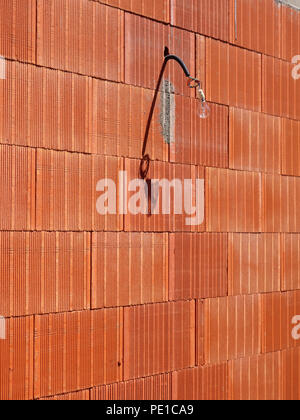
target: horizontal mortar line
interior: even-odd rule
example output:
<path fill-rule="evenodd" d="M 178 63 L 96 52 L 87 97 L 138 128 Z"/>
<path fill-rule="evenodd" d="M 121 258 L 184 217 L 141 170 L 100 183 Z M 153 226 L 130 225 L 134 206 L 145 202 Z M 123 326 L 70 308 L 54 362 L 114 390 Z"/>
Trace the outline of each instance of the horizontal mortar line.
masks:
<path fill-rule="evenodd" d="M 235 168 L 231 166 L 214 166 L 212 165 L 208 166 L 204 164 L 198 164 L 183 162 L 166 161 L 162 160 L 155 159 L 151 159 L 149 163 L 160 163 L 164 164 L 181 166 L 185 166 L 204 169 L 213 169 L 226 170 L 243 173 L 259 174 L 264 175 L 277 175 L 285 177 L 294 178 L 299 178 L 300 175 L 296 175 L 279 172 L 275 172 L 252 169 L 251 168 L 247 169 Z M 42 150 L 50 152 L 52 151 L 58 153 L 68 153 L 78 155 L 96 157 L 111 158 L 131 160 L 140 161 L 141 158 L 130 157 L 117 155 L 112 155 L 92 154 L 73 151 L 57 149 L 36 148 L 31 146 L 26 146 L 15 144 L 4 144 L 0 142 L 0 146 L 7 146 L 19 148 L 23 148 L 33 150 Z M 46 169 L 49 167 L 45 165 L 39 166 L 38 164 L 37 169 Z M 71 173 L 75 173 L 77 171 L 67 170 L 65 172 Z M 91 173 L 88 171 L 83 171 L 86 173 Z"/>
<path fill-rule="evenodd" d="M 35 401 L 39 401 L 39 400 L 52 398 L 59 397 L 63 397 L 72 394 L 76 394 L 82 392 L 89 392 L 97 388 L 99 386 L 93 386 L 93 387 L 82 389 L 78 389 L 80 390 L 66 392 L 61 394 L 61 393 L 48 396 L 43 396 L 36 398 L 34 398 Z M 108 386 L 106 385 L 99 385 L 102 386 Z M 89 396 L 90 398 L 90 395 Z"/>
<path fill-rule="evenodd" d="M 294 292 L 296 293 L 300 291 L 300 289 L 295 289 L 293 290 L 288 290 L 268 292 L 263 292 L 247 294 L 231 295 L 225 295 L 213 297 L 206 297 L 204 298 L 198 297 L 183 299 L 152 302 L 135 304 L 131 304 L 120 306 L 112 306 L 96 308 L 79 309 L 66 311 L 52 312 L 35 313 L 26 315 L 17 315 L 3 316 L 7 320 L 11 320 L 25 318 L 40 317 L 44 317 L 50 315 L 54 316 L 57 315 L 71 314 L 103 311 L 108 310 L 117 309 L 140 308 L 147 306 L 147 307 L 156 305 L 160 305 L 172 303 L 185 303 L 200 302 L 213 301 L 223 299 L 246 298 L 264 296 L 270 296 L 276 294 L 286 295 L 290 294 Z"/>
<path fill-rule="evenodd" d="M 206 364 L 198 365 L 192 365 L 181 370 L 176 370 L 176 368 L 169 370 L 161 372 L 148 376 L 141 376 L 125 380 L 124 379 L 118 382 L 114 382 L 92 386 L 92 388 L 87 388 L 91 391 L 99 388 L 104 387 L 112 386 L 125 383 L 130 383 L 139 380 L 145 380 L 157 377 L 168 375 L 172 378 L 173 374 L 184 371 L 192 370 L 192 369 L 217 367 L 219 366 L 226 365 L 229 369 L 229 362 L 237 362 L 243 360 L 255 359 L 258 357 L 263 357 L 269 355 L 282 355 L 285 351 L 293 349 L 291 346 L 287 348 L 282 350 L 265 353 L 260 352 L 256 353 L 246 356 L 241 356 L 234 359 L 228 359 L 223 361 L 219 361 L 215 363 Z M 83 391 L 79 389 L 80 390 L 74 390 L 64 394 L 57 394 L 60 395 L 65 395 L 75 393 Z M 42 396 L 38 399 L 49 398 L 46 396 Z M 230 372 L 228 372 L 227 377 L 230 378 Z"/>
<path fill-rule="evenodd" d="M 207 231 L 209 230 L 201 231 L 192 231 L 182 230 L 184 231 L 176 230 L 177 231 L 163 230 L 158 231 L 152 230 L 132 230 L 128 231 L 122 230 L 92 230 L 94 231 L 86 230 L 25 230 L 0 230 L 0 234 L 3 233 L 67 233 L 116 233 L 128 233 L 159 234 L 186 234 L 193 235 L 214 234 L 224 235 L 229 234 L 252 235 L 261 235 L 265 234 L 282 235 L 299 235 L 300 231 L 274 231 L 248 231 Z"/>
<path fill-rule="evenodd" d="M 41 150 L 45 151 L 61 153 L 68 153 L 76 155 L 89 156 L 124 159 L 134 161 L 141 161 L 143 157 L 137 157 L 125 156 L 110 154 L 103 154 L 84 152 L 76 151 L 72 151 L 65 149 L 54 149 L 37 146 L 25 145 L 16 144 L 12 143 L 2 143 L 0 140 L 0 145 L 3 146 L 13 147 L 21 149 L 28 149 L 37 151 Z M 177 162 L 164 160 L 160 160 L 156 158 L 154 159 L 150 159 L 150 163 L 158 162 L 160 163 L 174 165 L 179 165 L 186 166 L 203 168 L 230 169 L 229 167 L 225 166 L 226 167 L 214 166 L 205 166 L 205 164 L 200 164 Z M 246 172 L 253 172 L 255 171 L 247 170 Z M 44 164 L 42 167 L 43 168 L 47 167 Z M 242 169 L 238 171 L 245 172 Z M 37 167 L 40 168 L 40 166 Z"/>
<path fill-rule="evenodd" d="M 206 231 L 202 233 L 222 234 L 230 234 L 249 235 L 261 235 L 265 234 L 274 235 L 285 235 L 283 234 L 290 235 L 298 235 L 300 234 L 300 230 L 299 232 L 281 231 L 283 232 L 274 231 L 276 232 L 270 231 L 251 231 L 253 232 L 243 231 Z M 196 232 L 197 234 L 201 234 L 201 232 Z M 190 233 L 185 231 L 185 232 L 182 233 Z M 176 232 L 170 232 L 173 233 L 178 233 Z"/>
<path fill-rule="evenodd" d="M 156 88 L 151 88 L 144 86 L 137 85 L 128 83 L 124 80 L 113 80 L 109 79 L 78 72 L 75 72 L 71 70 L 63 69 L 56 67 L 47 66 L 40 64 L 24 60 L 19 60 L 15 58 L 8 58 L 3 56 L 4 59 L 8 61 L 31 66 L 38 68 L 61 72 L 62 73 L 73 74 L 79 76 L 84 77 L 95 80 L 128 86 L 144 89 L 148 91 L 155 92 Z M 292 62 L 283 59 L 258 52 L 239 46 L 217 39 L 203 35 L 207 39 L 211 39 L 216 40 L 224 44 L 234 46 L 239 49 L 257 53 L 262 56 L 274 58 L 280 61 L 291 64 Z M 187 95 L 177 92 L 172 93 L 179 97 L 185 97 L 195 99 L 197 99 L 192 96 Z M 229 106 L 231 105 L 215 102 L 215 104 Z M 162 54 L 162 66 L 164 61 L 163 52 Z M 197 34 L 196 32 L 187 31 L 192 33 Z M 263 74 L 262 70 L 261 72 L 262 76 Z M 96 1 L 94 0 L 88 0 L 91 1 Z"/>
<path fill-rule="evenodd" d="M 225 44 L 254 53 L 258 54 L 265 57 L 274 58 L 287 63 L 293 64 L 292 62 L 283 58 L 276 56 L 271 55 L 267 53 L 262 52 L 258 50 L 253 50 L 248 47 L 240 45 L 229 40 L 224 40 L 213 36 L 198 32 L 192 31 L 194 30 L 184 28 L 184 27 L 172 24 L 170 24 L 170 26 L 179 29 L 183 30 L 186 32 L 201 36 L 207 39 L 209 39 L 217 41 L 221 43 Z M 90 0 L 93 1 L 95 0 Z M 300 55 L 300 50 L 299 53 Z"/>
<path fill-rule="evenodd" d="M 127 380 L 121 380 L 117 382 L 109 383 L 108 384 L 96 385 L 86 389 L 81 389 L 74 391 L 67 392 L 62 394 L 58 394 L 36 398 L 34 400 L 39 400 L 45 398 L 50 398 L 64 396 L 80 392 L 93 391 L 100 388 L 105 387 L 115 386 L 121 384 L 128 384 L 140 380 L 146 380 L 163 376 L 170 376 L 171 380 L 174 374 L 183 372 L 187 372 L 192 370 L 209 368 L 218 367 L 226 364 L 228 368 L 230 362 L 252 359 L 256 359 L 258 357 L 263 357 L 269 355 L 281 355 L 287 351 L 293 349 L 292 347 L 281 350 L 268 352 L 269 353 L 258 353 L 247 356 L 242 356 L 236 359 L 230 359 L 225 361 L 205 364 L 195 365 L 172 371 L 158 373 L 147 376 L 140 376 L 140 377 Z M 103 401 L 108 401 L 107 399 Z"/>
<path fill-rule="evenodd" d="M 291 62 L 283 58 L 265 53 L 258 50 L 253 50 L 245 46 L 242 46 L 229 40 L 223 40 L 219 38 L 209 35 L 190 29 L 184 27 L 177 24 L 172 23 L 171 20 L 168 22 L 161 20 L 145 15 L 140 14 L 136 12 L 127 10 L 113 5 L 109 5 L 103 2 L 95 0 L 87 0 L 92 1 L 106 6 L 107 7 L 119 10 L 125 13 L 129 14 L 149 20 L 158 23 L 162 24 L 162 25 L 183 30 L 186 32 L 212 39 L 236 47 L 246 50 L 250 52 L 254 52 L 263 55 L 267 57 L 275 58 L 288 63 L 292 64 Z M 286 4 L 282 4 L 283 7 L 291 8 L 295 10 L 294 8 Z M 230 21 L 228 27 L 230 28 Z M 171 14 L 168 12 L 169 16 Z M 300 55 L 300 50 L 299 53 Z"/>
<path fill-rule="evenodd" d="M 80 313 L 95 312 L 107 310 L 118 309 L 136 308 L 148 306 L 161 305 L 171 303 L 188 303 L 195 302 L 195 300 L 200 301 L 215 299 L 218 298 L 191 298 L 187 299 L 180 299 L 176 301 L 168 301 L 170 300 L 162 301 L 152 302 L 136 304 L 131 304 L 120 306 L 112 306 L 96 308 L 78 309 L 70 310 L 68 311 L 50 312 L 35 313 L 23 315 L 16 315 L 2 316 L 7 320 L 19 319 L 24 318 L 40 317 L 44 317 L 50 315 L 56 315 L 73 314 Z M 224 298 L 229 297 L 227 296 L 223 296 Z M 249 295 L 244 295 L 247 296 Z"/>
<path fill-rule="evenodd" d="M 17 59 L 2 57 L 7 61 L 13 63 L 17 63 L 34 67 L 41 69 L 44 69 L 57 72 L 69 74 L 89 79 L 94 80 L 111 83 L 113 84 L 126 86 L 141 89 L 155 93 L 156 88 L 149 88 L 149 87 L 126 83 L 125 80 L 114 80 L 98 77 L 95 76 L 64 69 L 42 65 L 35 63 L 23 61 Z M 183 97 L 187 98 L 196 99 L 193 95 L 187 95 L 177 92 L 171 93 L 178 97 Z M 162 66 L 164 59 L 162 55 Z M 95 0 L 90 0 L 93 1 Z"/>
<path fill-rule="evenodd" d="M 19 60 L 15 58 L 8 58 L 4 56 L 1 57 L 5 59 L 5 60 L 13 63 L 17 63 L 34 67 L 41 69 L 45 69 L 55 71 L 61 72 L 62 73 L 71 74 L 88 78 L 101 81 L 105 81 L 110 83 L 121 84 L 125 84 L 125 82 L 121 81 L 112 80 L 98 77 L 82 73 L 80 73 L 69 70 L 53 67 L 46 66 L 41 64 L 35 63 L 29 61 Z M 144 88 L 149 90 L 153 90 L 154 89 Z M 90 0 L 93 1 L 95 0 Z"/>
<path fill-rule="evenodd" d="M 285 177 L 294 178 L 296 179 L 300 177 L 300 175 L 296 175 L 288 174 L 281 172 L 277 172 L 265 171 L 254 169 L 249 169 L 233 168 L 232 166 L 226 167 L 220 167 L 204 166 L 204 168 L 211 169 L 218 169 L 223 170 L 223 169 L 232 171 L 246 173 L 250 173 L 254 175 L 256 174 L 265 175 L 269 175 Z"/>
<path fill-rule="evenodd" d="M 184 303 L 201 302 L 214 301 L 222 299 L 226 300 L 237 298 L 249 298 L 253 297 L 274 296 L 274 294 L 279 294 L 285 296 L 289 294 L 300 292 L 299 288 L 292 290 L 288 290 L 268 292 L 262 292 L 249 294 L 231 295 L 226 295 L 214 297 L 198 298 L 181 299 L 174 301 L 161 301 L 144 303 L 136 304 L 131 304 L 120 306 L 115 306 L 96 308 L 81 309 L 65 311 L 55 312 L 34 313 L 34 314 L 17 315 L 3 316 L 6 320 L 14 320 L 27 318 L 40 317 L 44 317 L 50 315 L 60 315 L 77 314 L 91 312 L 91 313 L 95 312 L 116 309 L 141 308 L 147 306 L 162 305 L 172 303 Z"/>
<path fill-rule="evenodd" d="M 158 373 L 147 376 L 139 376 L 141 377 L 125 380 L 120 380 L 120 381 L 107 384 L 91 386 L 93 387 L 86 389 L 82 389 L 61 394 L 57 394 L 45 397 L 39 397 L 37 400 L 44 398 L 62 397 L 71 394 L 80 392 L 93 391 L 100 388 L 105 387 L 115 386 L 121 384 L 129 384 L 133 382 L 141 380 L 141 381 L 146 380 L 157 378 L 163 376 L 170 376 L 170 379 L 172 379 L 173 374 L 178 373 L 191 371 L 191 370 L 215 367 L 228 364 L 228 361 L 218 362 L 213 364 L 199 365 L 195 365 L 173 371 Z"/>
<path fill-rule="evenodd" d="M 101 4 L 111 9 L 119 10 L 124 12 L 125 15 L 125 13 L 139 17 L 142 17 L 154 22 L 159 23 L 165 26 L 170 26 L 170 22 L 158 19 L 159 18 L 152 17 L 148 15 L 144 15 L 137 12 L 120 7 L 105 3 L 102 1 L 93 0 L 89 0 L 87 1 L 91 1 L 95 3 Z M 167 8 L 167 15 L 169 15 L 169 11 Z M 147 2 L 150 0 L 146 0 Z"/>
<path fill-rule="evenodd" d="M 262 348 L 258 353 L 253 353 L 250 355 L 246 356 L 242 356 L 238 355 L 236 358 L 232 359 L 227 359 L 222 362 L 223 361 L 220 361 L 216 363 L 212 363 L 205 365 L 200 365 L 200 367 L 211 367 L 220 365 L 224 364 L 228 364 L 231 362 L 238 362 L 244 360 L 252 359 L 256 359 L 258 357 L 263 357 L 269 355 L 278 355 L 283 353 L 289 350 L 297 349 L 298 348 L 299 350 L 299 347 L 288 347 L 281 350 L 266 352 L 262 352 Z"/>
<path fill-rule="evenodd" d="M 173 371 L 169 373 L 176 373 L 188 371 L 192 369 L 203 368 L 208 368 L 217 367 L 223 365 L 227 365 L 231 362 L 234 362 L 243 360 L 252 359 L 269 355 L 278 355 L 285 352 L 289 350 L 297 349 L 299 347 L 289 347 L 282 350 L 275 350 L 265 353 L 260 352 L 258 353 L 254 353 L 250 355 L 246 356 L 238 356 L 237 358 L 233 359 L 228 359 L 223 361 L 213 362 L 206 363 L 197 365 L 190 367 L 186 367 L 179 370 Z"/>
<path fill-rule="evenodd" d="M 66 152 L 76 154 L 80 154 L 90 156 L 103 156 L 121 158 L 138 160 L 143 158 L 126 155 L 108 154 L 104 154 L 85 151 L 76 150 L 72 150 L 65 148 L 51 148 L 44 146 L 24 145 L 24 144 L 8 142 L 2 142 L 0 139 L 0 145 L 7 146 L 15 146 L 37 150 L 45 150 L 61 152 Z M 300 123 L 300 120 L 285 116 L 272 114 L 261 111 L 256 111 L 252 109 L 243 108 L 233 105 L 222 104 L 222 103 L 208 101 L 209 104 L 226 107 L 229 111 L 233 109 L 264 115 L 270 117 L 277 118 L 283 120 L 291 121 Z M 203 164 L 194 164 L 189 162 L 162 160 L 156 158 L 151 160 L 153 161 L 171 163 L 187 165 L 195 166 L 206 167 L 205 163 Z M 219 168 L 230 169 L 229 167 L 211 166 L 207 167 L 214 167 Z M 255 172 L 261 172 L 256 170 L 248 170 Z M 274 173 L 272 172 L 266 172 L 260 171 L 263 173 Z M 131 139 L 125 138 L 125 142 Z M 293 176 L 300 176 L 300 175 L 290 175 Z M 91 142 L 92 147 L 93 142 Z"/>
<path fill-rule="evenodd" d="M 44 398 L 48 398 L 61 397 L 66 396 L 70 394 L 89 391 L 93 391 L 99 388 L 104 387 L 115 386 L 115 385 L 131 383 L 138 380 L 145 380 L 155 378 L 166 375 L 170 375 L 171 376 L 170 374 L 180 372 L 180 370 L 176 371 L 172 371 L 172 372 L 154 374 L 149 376 L 142 376 L 137 378 L 126 380 L 121 380 L 118 382 L 109 383 L 109 384 L 96 385 L 86 389 L 81 389 L 76 391 L 72 391 L 61 394 L 57 394 L 49 396 L 36 398 L 36 400 L 39 400 Z M 197 368 L 197 365 L 192 367 L 181 370 L 186 370 L 190 369 Z"/>
<path fill-rule="evenodd" d="M 284 119 L 291 121 L 298 122 L 300 122 L 300 118 L 298 119 L 290 117 L 288 117 L 281 115 L 275 114 L 271 114 L 261 110 L 262 111 L 252 111 L 254 112 L 258 112 L 258 113 L 272 117 Z M 299 83 L 300 85 L 300 81 L 299 79 Z M 242 109 L 244 108 L 239 108 Z"/>
<path fill-rule="evenodd" d="M 271 114 L 267 112 L 261 110 L 259 111 L 247 108 L 243 108 L 239 106 L 233 105 L 227 105 L 215 102 L 211 102 L 207 101 L 209 103 L 215 104 L 216 105 L 225 106 L 229 108 L 229 110 L 234 109 L 249 112 L 253 113 L 260 114 L 271 117 L 276 118 L 283 120 L 293 121 L 296 122 L 300 122 L 300 117 L 299 119 L 291 118 L 293 117 L 288 117 L 281 115 L 275 114 Z M 300 81 L 299 79 L 299 83 L 300 85 Z"/>
<path fill-rule="evenodd" d="M 141 160 L 142 158 L 130 156 L 121 155 L 113 154 L 103 154 L 83 151 L 64 149 L 53 148 L 49 148 L 41 146 L 27 145 L 17 143 L 7 142 L 3 142 L 2 143 L 0 139 L 0 145 L 3 146 L 15 147 L 29 149 L 38 151 L 39 150 L 50 151 L 80 155 L 89 156 L 108 157 L 131 160 Z M 276 172 L 266 171 L 254 169 L 246 169 L 234 168 L 229 165 L 227 166 L 215 166 L 211 165 L 194 163 L 179 161 L 162 160 L 155 158 L 150 160 L 153 162 L 157 162 L 189 166 L 194 167 L 207 168 L 226 169 L 238 171 L 243 172 L 251 172 L 265 174 L 276 174 L 298 178 L 300 175 L 287 174 L 282 172 Z M 271 117 L 278 118 L 290 121 L 300 122 L 300 120 L 295 120 L 290 118 L 259 112 L 262 114 Z M 229 108 L 243 110 L 252 112 L 257 113 L 257 111 L 248 110 L 243 108 L 239 108 L 234 106 L 229 106 Z"/>
<path fill-rule="evenodd" d="M 36 151 L 40 150 L 47 151 L 51 151 L 61 153 L 68 153 L 77 155 L 90 156 L 100 157 L 115 158 L 140 161 L 142 160 L 142 156 L 140 157 L 136 157 L 120 155 L 110 154 L 103 154 L 88 152 L 83 152 L 74 150 L 64 149 L 50 148 L 39 146 L 28 145 L 24 145 L 16 143 L 4 143 L 0 141 L 0 145 L 3 146 L 15 147 L 19 148 L 35 150 Z M 197 164 L 185 163 L 185 164 L 178 162 L 172 162 L 165 160 L 160 160 L 156 158 L 151 160 L 151 162 L 157 162 L 175 164 L 180 164 L 192 166 L 196 166 L 203 167 L 202 165 Z"/>
<path fill-rule="evenodd" d="M 96 80 L 104 82 L 112 83 L 118 85 L 126 86 L 148 91 L 155 92 L 155 89 L 150 88 L 143 86 L 126 83 L 125 81 L 118 81 L 106 79 L 99 78 L 83 74 L 61 69 L 48 67 L 40 65 L 33 63 L 20 61 L 13 59 L 4 59 L 14 63 L 17 63 L 48 70 L 55 71 L 63 73 L 72 74 L 79 76 Z M 234 105 L 219 102 L 215 101 L 211 101 L 207 100 L 209 104 L 221 106 L 229 108 L 235 108 L 247 111 L 259 113 L 266 115 L 280 118 L 298 122 L 300 121 L 300 119 L 297 119 L 290 116 L 286 116 L 275 114 L 271 114 L 266 112 L 261 109 L 259 111 L 244 107 L 238 107 Z M 195 101 L 198 99 L 193 96 L 190 96 L 182 94 L 178 92 L 175 92 L 171 94 L 179 97 L 189 98 Z M 85 154 L 90 154 L 92 153 L 86 152 L 78 152 Z M 78 151 L 69 151 L 76 153 Z M 56 149 L 59 151 L 62 149 Z M 95 1 L 91 0 L 89 1 Z"/>

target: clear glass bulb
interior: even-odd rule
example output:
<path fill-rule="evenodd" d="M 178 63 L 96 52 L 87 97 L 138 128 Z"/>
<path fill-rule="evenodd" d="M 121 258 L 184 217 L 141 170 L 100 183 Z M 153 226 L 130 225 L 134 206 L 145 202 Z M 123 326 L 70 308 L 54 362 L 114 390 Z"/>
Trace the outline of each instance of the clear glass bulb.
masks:
<path fill-rule="evenodd" d="M 203 119 L 205 119 L 209 117 L 210 115 L 210 108 L 206 101 L 205 95 L 202 89 L 200 87 L 199 90 L 199 97 L 198 112 L 198 116 Z"/>
<path fill-rule="evenodd" d="M 200 99 L 198 106 L 198 116 L 203 119 L 205 119 L 209 117 L 210 115 L 210 108 L 206 101 L 201 101 Z"/>

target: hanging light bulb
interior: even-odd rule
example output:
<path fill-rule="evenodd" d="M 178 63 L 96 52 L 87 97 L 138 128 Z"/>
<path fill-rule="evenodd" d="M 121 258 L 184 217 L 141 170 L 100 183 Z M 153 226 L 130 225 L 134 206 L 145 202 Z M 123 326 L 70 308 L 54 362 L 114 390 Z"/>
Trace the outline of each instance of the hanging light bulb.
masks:
<path fill-rule="evenodd" d="M 197 92 L 197 96 L 199 100 L 199 102 L 197 112 L 198 116 L 202 119 L 207 119 L 210 115 L 210 108 L 206 101 L 206 98 L 203 90 L 201 87 L 201 81 L 197 79 L 190 76 L 188 76 L 188 86 L 191 88 L 195 88 Z"/>
<path fill-rule="evenodd" d="M 198 89 L 198 95 L 199 99 L 198 110 L 198 116 L 203 119 L 205 119 L 209 117 L 210 115 L 210 108 L 206 101 L 206 98 L 204 93 L 199 84 Z"/>

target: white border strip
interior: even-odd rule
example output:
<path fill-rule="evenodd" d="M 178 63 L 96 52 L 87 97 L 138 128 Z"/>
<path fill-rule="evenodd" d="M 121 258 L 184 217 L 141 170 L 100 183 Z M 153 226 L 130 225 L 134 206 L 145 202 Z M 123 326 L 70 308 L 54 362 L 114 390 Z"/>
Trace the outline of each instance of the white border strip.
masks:
<path fill-rule="evenodd" d="M 5 340 L 6 338 L 6 319 L 4 317 L 0 316 L 0 340 Z"/>
<path fill-rule="evenodd" d="M 0 78 L 1 80 L 5 80 L 6 78 L 6 61 L 4 57 L 0 56 Z"/>

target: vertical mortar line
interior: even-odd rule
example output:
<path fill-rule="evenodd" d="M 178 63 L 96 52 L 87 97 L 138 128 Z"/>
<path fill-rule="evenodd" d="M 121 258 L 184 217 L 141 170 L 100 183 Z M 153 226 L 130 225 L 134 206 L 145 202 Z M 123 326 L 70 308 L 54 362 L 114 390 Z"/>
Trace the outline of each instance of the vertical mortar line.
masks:
<path fill-rule="evenodd" d="M 260 54 L 261 58 L 261 93 L 260 91 L 261 96 L 260 103 L 260 112 L 263 113 L 263 84 L 264 86 L 263 79 L 263 54 Z M 260 227 L 262 231 L 262 227 L 260 225 Z M 281 150 L 281 154 L 282 156 L 282 152 Z"/>
<path fill-rule="evenodd" d="M 229 233 L 226 233 L 226 239 L 227 255 L 226 259 L 227 265 L 226 270 L 227 274 L 226 291 L 226 296 L 229 296 Z"/>
<path fill-rule="evenodd" d="M 122 379 L 123 383 L 125 380 L 125 307 L 122 307 L 122 355 L 121 359 L 122 367 L 121 371 Z M 127 199 L 125 205 L 125 193 L 124 188 L 125 186 L 127 190 L 127 183 L 124 187 L 124 181 L 122 184 L 122 189 L 123 189 L 122 193 L 123 207 L 123 214 L 122 216 L 123 220 L 123 224 L 122 231 L 125 232 L 125 222 L 126 220 L 125 207 L 127 211 Z M 126 159 L 124 156 L 122 159 L 122 170 L 125 171 L 126 165 Z M 124 70 L 125 68 L 125 52 L 124 54 Z M 125 27 L 125 17 L 124 18 L 124 29 Z M 124 49 L 125 47 L 125 37 L 124 39 Z M 124 80 L 125 78 L 125 69 L 124 71 Z M 128 178 L 127 181 L 128 183 Z M 125 12 L 124 15 L 125 16 Z"/>
<path fill-rule="evenodd" d="M 125 195 L 124 186 L 124 182 L 122 182 L 122 187 L 123 191 L 122 191 L 123 209 L 123 216 L 122 214 L 123 221 L 122 232 L 125 232 L 125 225 L 126 219 L 125 208 L 127 211 L 127 201 L 125 205 Z M 122 160 L 122 169 L 124 173 L 126 166 L 125 157 L 123 157 Z M 126 184 L 126 188 L 127 190 L 127 186 Z M 127 195 L 126 193 L 126 197 L 127 199 Z M 127 181 L 128 183 L 128 178 Z"/>
<path fill-rule="evenodd" d="M 123 25 L 123 46 L 122 44 L 123 52 L 123 61 L 122 65 L 123 69 L 123 74 L 121 78 L 122 78 L 123 83 L 125 83 L 126 77 L 125 73 L 126 71 L 126 18 L 125 20 L 126 15 L 126 11 L 123 11 L 123 17 L 122 15 Z"/>
<path fill-rule="evenodd" d="M 227 108 L 228 112 L 227 119 L 228 126 L 227 133 L 227 141 L 228 151 L 226 159 L 227 161 L 227 168 L 230 169 L 230 108 L 231 108 L 228 104 Z"/>
<path fill-rule="evenodd" d="M 93 308 L 92 302 L 93 294 L 92 288 L 93 272 L 93 249 L 92 244 L 93 246 L 92 240 L 93 236 L 93 232 L 91 230 L 90 235 L 90 277 L 89 281 L 90 291 L 90 296 L 89 309 L 92 310 Z"/>
<path fill-rule="evenodd" d="M 38 181 L 37 177 L 38 169 L 38 162 L 37 158 L 38 150 L 36 147 L 35 152 L 35 175 L 34 173 L 35 179 L 35 187 L 34 185 L 35 191 L 35 203 L 34 216 L 34 231 L 37 231 L 37 185 Z"/>
<path fill-rule="evenodd" d="M 231 375 L 230 370 L 230 361 L 226 361 L 226 372 L 227 376 L 226 381 L 227 384 L 226 395 L 227 400 L 229 400 L 231 394 L 230 389 L 231 385 L 230 376 Z"/>
<path fill-rule="evenodd" d="M 35 17 L 36 20 L 35 25 L 36 25 L 35 32 L 35 63 L 37 66 L 37 57 L 38 59 L 37 54 L 38 56 L 37 52 L 37 48 L 38 34 L 38 0 L 35 1 L 36 6 Z"/>
<path fill-rule="evenodd" d="M 35 368 L 35 355 L 36 351 L 35 336 L 36 318 L 37 315 L 35 313 L 33 316 L 33 352 L 32 356 L 33 370 L 33 375 L 32 382 L 33 380 L 32 388 L 33 396 L 33 400 L 35 400 L 35 373 L 36 375 Z"/>
<path fill-rule="evenodd" d="M 167 265 L 168 269 L 167 272 L 167 300 L 170 301 L 170 263 L 171 259 L 170 246 L 170 232 L 167 232 L 167 245 L 168 243 L 167 252 L 167 260 L 168 258 Z"/>
<path fill-rule="evenodd" d="M 235 39 L 236 41 L 238 37 L 237 30 L 237 0 L 235 0 L 235 8 L 234 12 L 235 16 Z"/>
<path fill-rule="evenodd" d="M 189 101 L 190 103 L 190 141 L 191 149 L 193 146 L 193 139 L 197 129 L 196 123 L 193 120 L 193 107 L 195 111 L 195 116 L 197 119 L 197 108 L 198 104 L 196 103 L 197 97 L 196 88 L 193 96 L 192 94 Z M 200 73 L 198 76 L 198 71 L 197 58 L 198 54 L 197 41 L 197 35 L 195 32 L 194 37 L 195 46 L 194 49 L 194 62 L 195 60 L 194 67 L 194 77 L 200 80 L 201 80 L 201 78 Z M 205 80 L 202 84 L 202 88 L 205 89 Z M 195 131 L 193 133 L 193 126 Z M 204 87 L 203 85 L 204 82 Z"/>
<path fill-rule="evenodd" d="M 197 349 L 197 337 L 198 325 L 197 321 L 198 317 L 198 308 L 197 299 L 195 299 L 195 321 L 194 319 L 195 325 L 195 344 L 194 342 L 195 350 L 195 367 L 199 366 L 198 354 Z"/>
<path fill-rule="evenodd" d="M 122 380 L 124 383 L 125 379 L 125 307 L 122 307 L 122 344 Z"/>
<path fill-rule="evenodd" d="M 197 33 L 195 33 L 194 36 L 195 47 L 194 48 L 194 74 L 196 78 L 200 78 L 197 73 L 198 68 L 197 63 L 197 55 L 198 51 L 197 44 Z"/>

